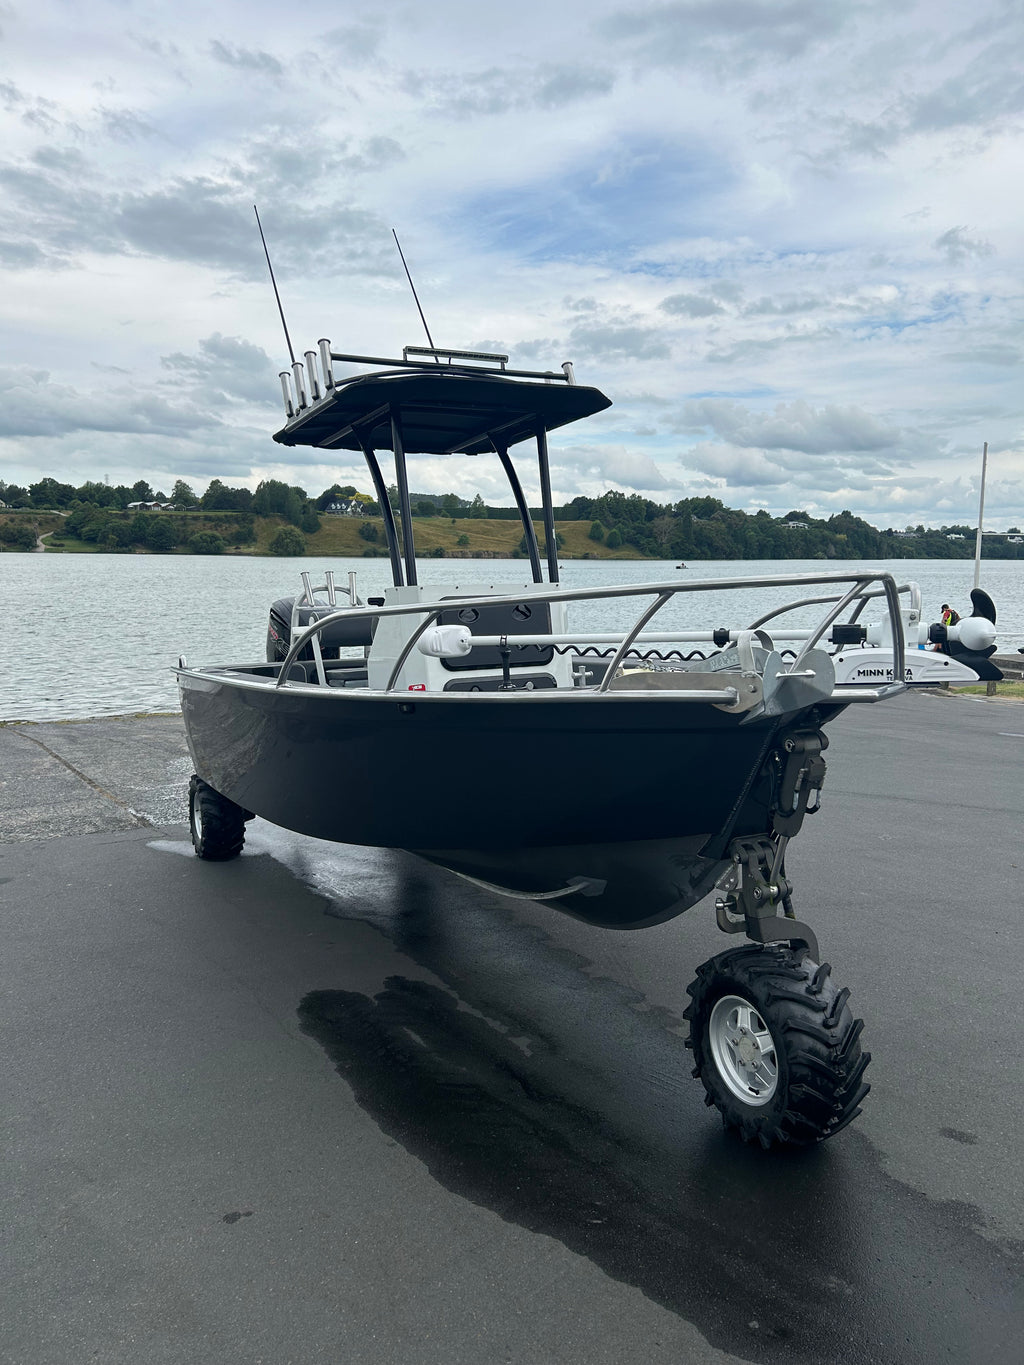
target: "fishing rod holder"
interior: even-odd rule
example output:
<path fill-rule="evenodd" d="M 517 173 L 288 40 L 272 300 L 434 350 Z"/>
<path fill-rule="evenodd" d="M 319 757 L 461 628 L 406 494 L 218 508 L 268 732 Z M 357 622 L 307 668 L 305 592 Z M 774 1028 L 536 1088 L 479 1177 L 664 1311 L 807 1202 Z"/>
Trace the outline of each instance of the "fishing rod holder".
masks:
<path fill-rule="evenodd" d="M 300 411 L 306 409 L 309 404 L 302 361 L 294 361 L 291 368 L 293 373 L 297 406 Z"/>
<path fill-rule="evenodd" d="M 321 400 L 321 391 L 317 369 L 317 352 L 312 350 L 307 350 L 304 354 L 311 401 L 315 403 Z"/>
<path fill-rule="evenodd" d="M 318 344 L 325 391 L 329 393 L 335 386 L 331 357 L 330 343 L 329 339 L 319 338 Z"/>
<path fill-rule="evenodd" d="M 290 370 L 283 370 L 279 372 L 286 413 L 289 418 L 295 417 L 300 412 L 320 402 L 334 387 L 333 372 L 331 368 L 329 342 L 322 339 L 318 344 L 325 377 L 322 389 L 317 364 L 317 351 L 310 349 L 304 353 L 305 364 L 301 361 L 294 361 Z"/>

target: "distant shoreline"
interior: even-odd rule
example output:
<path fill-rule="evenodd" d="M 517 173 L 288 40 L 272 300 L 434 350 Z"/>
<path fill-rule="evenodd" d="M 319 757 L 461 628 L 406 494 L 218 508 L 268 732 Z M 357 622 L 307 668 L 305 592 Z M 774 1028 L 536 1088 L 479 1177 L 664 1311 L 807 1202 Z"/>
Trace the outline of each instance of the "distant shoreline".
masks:
<path fill-rule="evenodd" d="M 105 541 L 82 539 L 67 534 L 65 513 L 30 509 L 0 509 L 0 552 L 67 554 L 108 553 L 256 557 L 387 558 L 383 520 L 378 516 L 320 515 L 317 530 L 304 533 L 280 516 L 238 518 L 238 514 L 198 510 L 182 512 L 163 511 L 145 514 L 147 521 L 164 529 L 167 545 L 148 545 L 137 539 L 119 545 L 111 541 L 137 532 L 136 514 L 115 512 L 109 514 Z M 862 545 L 824 525 L 785 531 L 769 549 L 761 541 L 738 550 L 718 534 L 710 544 L 695 543 L 680 554 L 680 545 L 640 549 L 628 539 L 629 527 L 616 538 L 595 539 L 591 520 L 555 521 L 558 559 L 565 560 L 673 562 L 691 568 L 705 560 L 729 562 L 815 560 L 840 563 L 851 560 L 973 560 L 974 540 L 950 540 L 937 532 L 888 534 L 874 531 L 872 546 Z M 520 522 L 507 518 L 427 516 L 413 518 L 417 558 L 527 561 Z M 1024 547 L 1004 537 L 985 536 L 985 560 L 1024 560 Z M 3 543 L 5 528 L 23 527 L 22 544 Z M 544 557 L 543 527 L 537 523 L 538 540 Z M 706 523 L 694 523 L 695 540 L 703 529 Z"/>

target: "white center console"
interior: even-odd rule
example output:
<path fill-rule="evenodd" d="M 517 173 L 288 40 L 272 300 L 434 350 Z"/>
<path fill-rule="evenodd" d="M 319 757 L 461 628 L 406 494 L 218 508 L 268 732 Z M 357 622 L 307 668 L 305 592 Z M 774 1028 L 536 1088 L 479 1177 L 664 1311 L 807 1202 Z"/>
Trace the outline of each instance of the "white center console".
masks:
<path fill-rule="evenodd" d="M 512 684 L 521 689 L 573 686 L 571 658 L 546 645 L 515 646 L 515 634 L 560 634 L 566 631 L 566 604 L 546 601 L 551 584 L 498 582 L 458 584 L 443 590 L 419 586 L 391 587 L 385 590 L 385 607 L 451 599 L 451 607 L 441 614 L 439 624 L 464 626 L 472 635 L 507 636 L 510 648 L 509 671 Z M 431 657 L 414 648 L 405 661 L 395 686 L 395 691 L 498 691 L 504 678 L 499 650 L 492 645 L 473 648 L 469 654 L 450 658 Z M 368 684 L 371 689 L 384 689 L 407 640 L 426 617 L 418 613 L 379 619 L 368 657 Z M 488 597 L 515 597 L 517 602 L 500 606 L 459 606 L 459 599 Z"/>

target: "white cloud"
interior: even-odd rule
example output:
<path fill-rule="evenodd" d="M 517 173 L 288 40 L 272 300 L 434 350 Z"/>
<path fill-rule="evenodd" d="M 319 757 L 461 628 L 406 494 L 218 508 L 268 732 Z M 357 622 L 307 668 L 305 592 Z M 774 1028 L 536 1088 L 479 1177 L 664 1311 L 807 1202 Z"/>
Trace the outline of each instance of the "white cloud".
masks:
<path fill-rule="evenodd" d="M 704 318 L 724 313 L 725 310 L 715 297 L 688 293 L 679 293 L 665 297 L 658 305 L 660 309 L 670 314 L 688 316 L 694 318 Z"/>
<path fill-rule="evenodd" d="M 994 249 L 992 244 L 983 239 L 969 237 L 967 227 L 958 226 L 948 230 L 935 239 L 933 247 L 944 254 L 947 260 L 952 264 L 959 264 L 967 261 L 972 257 L 983 257 L 993 254 Z"/>
<path fill-rule="evenodd" d="M 277 398 L 274 391 L 275 369 L 264 350 L 241 338 L 227 337 L 215 332 L 211 337 L 202 339 L 199 344 L 199 354 L 187 355 L 175 353 L 162 357 L 162 364 L 166 370 L 193 382 L 198 390 L 204 390 L 211 399 L 215 395 L 257 403 L 269 403 Z"/>
<path fill-rule="evenodd" d="M 267 52 L 243 48 L 214 39 L 210 45 L 210 50 L 216 61 L 257 76 L 265 76 L 277 80 L 285 74 L 281 63 Z"/>
<path fill-rule="evenodd" d="M 671 488 L 671 482 L 647 453 L 615 445 L 597 447 L 571 446 L 553 452 L 552 465 L 553 478 L 565 492 L 564 501 L 574 496 L 581 481 L 596 492 L 611 486 L 631 491 L 662 491 Z"/>
<path fill-rule="evenodd" d="M 102 391 L 83 393 L 69 386 L 53 382 L 48 372 L 23 369 L 0 370 L 0 438 L 50 438 L 81 432 L 128 433 L 137 436 L 184 436 L 201 432 L 205 435 L 221 424 L 214 414 L 195 405 L 190 399 L 171 401 L 152 391 L 139 393 L 121 385 Z"/>
<path fill-rule="evenodd" d="M 759 447 L 816 453 L 891 449 L 899 440 L 899 433 L 858 408 L 841 408 L 831 404 L 816 410 L 803 401 L 776 405 L 771 412 L 755 412 L 738 403 L 723 399 L 702 399 L 684 404 L 681 421 L 690 427 L 709 427 L 718 435 L 740 447 Z"/>
<path fill-rule="evenodd" d="M 595 0 L 587 6 L 468 7 L 460 0 L 347 15 L 323 0 L 286 12 L 261 0 L 155 10 L 137 0 L 95 0 L 86 26 L 55 26 L 45 4 L 4 13 L 6 75 L 0 86 L 5 306 L 0 341 L 9 364 L 0 432 L 3 476 L 25 482 L 47 473 L 153 472 L 254 481 L 269 467 L 330 484 L 320 452 L 273 448 L 278 369 L 287 356 L 251 209 L 260 205 L 296 350 L 327 334 L 338 348 L 387 356 L 424 337 L 389 231 L 398 228 L 432 332 L 442 343 L 508 351 L 515 364 L 546 369 L 573 358 L 580 382 L 604 386 L 616 406 L 552 444 L 561 497 L 607 482 L 672 498 L 706 486 L 729 503 L 764 494 L 780 509 L 846 506 L 876 518 L 970 520 L 982 440 L 1009 466 L 994 485 L 1011 521 L 1024 521 L 1020 484 L 1022 255 L 1016 190 L 1022 147 L 1021 32 L 1017 5 L 981 0 L 968 12 L 952 0 L 639 0 Z M 424 465 L 424 475 L 467 488 L 484 463 Z M 499 475 L 484 496 L 505 496 Z"/>

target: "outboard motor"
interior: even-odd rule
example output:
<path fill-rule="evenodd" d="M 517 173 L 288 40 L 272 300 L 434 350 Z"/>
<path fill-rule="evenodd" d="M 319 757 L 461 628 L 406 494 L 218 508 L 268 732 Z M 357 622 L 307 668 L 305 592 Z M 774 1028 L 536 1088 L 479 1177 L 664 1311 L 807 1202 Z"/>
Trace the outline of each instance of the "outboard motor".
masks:
<path fill-rule="evenodd" d="M 327 659 L 339 659 L 341 648 L 370 646 L 377 619 L 364 616 L 350 621 L 338 620 L 324 630 L 320 637 L 322 658 Z M 291 646 L 293 608 L 297 598 L 293 596 L 277 599 L 270 609 L 266 646 L 267 662 L 279 662 L 284 660 Z M 297 632 L 301 632 L 316 620 L 333 613 L 336 609 L 326 605 L 303 605 L 298 610 Z M 311 661 L 314 657 L 311 643 L 307 643 L 296 657 L 300 661 Z"/>
<path fill-rule="evenodd" d="M 996 609 L 992 598 L 981 588 L 973 588 L 970 595 L 973 609 L 971 616 L 950 627 L 935 623 L 929 627 L 928 641 L 939 646 L 940 650 L 973 670 L 982 681 L 1001 681 L 1004 673 L 989 659 L 996 651 L 995 637 Z"/>

